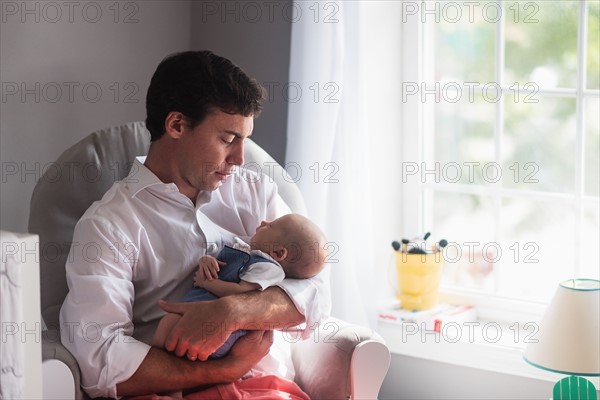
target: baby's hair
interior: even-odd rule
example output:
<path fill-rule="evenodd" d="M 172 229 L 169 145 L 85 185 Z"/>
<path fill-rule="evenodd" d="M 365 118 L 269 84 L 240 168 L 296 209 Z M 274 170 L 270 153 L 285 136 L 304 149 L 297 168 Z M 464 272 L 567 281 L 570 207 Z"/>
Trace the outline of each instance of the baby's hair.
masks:
<path fill-rule="evenodd" d="M 326 255 L 326 239 L 324 234 L 320 228 L 313 222 L 307 218 L 299 214 L 289 214 L 293 224 L 287 225 L 284 230 L 283 242 L 288 251 L 288 256 L 282 264 L 286 273 L 286 278 L 302 279 L 309 278 L 314 276 L 321 272 L 325 265 Z"/>

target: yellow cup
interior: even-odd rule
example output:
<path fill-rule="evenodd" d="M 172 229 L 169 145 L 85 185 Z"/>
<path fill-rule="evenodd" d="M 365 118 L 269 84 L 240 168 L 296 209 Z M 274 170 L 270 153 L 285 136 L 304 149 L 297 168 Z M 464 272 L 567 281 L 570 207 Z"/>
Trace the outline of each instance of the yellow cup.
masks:
<path fill-rule="evenodd" d="M 440 252 L 429 254 L 410 254 L 403 252 L 395 251 L 396 267 L 399 289 L 397 296 L 401 303 L 401 308 L 409 310 L 424 310 L 432 308 L 436 306 L 439 300 L 439 284 L 444 261 Z"/>

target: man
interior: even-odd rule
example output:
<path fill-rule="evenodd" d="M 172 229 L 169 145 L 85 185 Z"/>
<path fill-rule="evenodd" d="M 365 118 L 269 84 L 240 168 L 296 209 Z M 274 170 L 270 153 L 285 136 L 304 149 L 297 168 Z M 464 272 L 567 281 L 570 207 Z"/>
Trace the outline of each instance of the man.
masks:
<path fill-rule="evenodd" d="M 253 131 L 253 119 L 261 110 L 262 88 L 228 60 L 207 51 L 178 53 L 163 60 L 153 76 L 147 95 L 147 125 L 152 141 L 145 163 L 137 161 L 127 178 L 117 183 L 82 216 L 75 229 L 73 242 L 96 244 L 101 257 L 94 261 L 72 249 L 66 268 L 69 291 L 61 310 L 62 342 L 77 358 L 82 374 L 82 385 L 90 396 L 115 397 L 186 389 L 238 379 L 269 352 L 273 329 L 294 326 L 303 322 L 311 328 L 327 313 L 328 301 L 319 301 L 317 293 L 326 289 L 320 277 L 303 280 L 285 280 L 281 285 L 259 292 L 225 297 L 211 302 L 191 303 L 160 303 L 163 310 L 183 316 L 167 338 L 165 351 L 147 345 L 163 313 L 157 304 L 160 299 L 177 300 L 190 288 L 200 257 L 210 255 L 237 236 L 245 240 L 252 236 L 261 220 L 271 220 L 290 211 L 278 195 L 276 186 L 263 177 L 241 172 L 236 167 L 242 165 L 244 141 Z M 236 329 L 256 330 L 255 334 L 240 339 L 225 358 L 205 361 Z"/>

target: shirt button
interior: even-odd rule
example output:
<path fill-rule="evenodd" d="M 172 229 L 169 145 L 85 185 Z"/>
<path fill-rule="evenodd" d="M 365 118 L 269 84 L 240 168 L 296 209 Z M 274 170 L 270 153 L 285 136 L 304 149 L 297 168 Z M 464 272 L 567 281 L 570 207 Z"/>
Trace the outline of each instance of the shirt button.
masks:
<path fill-rule="evenodd" d="M 217 245 L 214 243 L 209 243 L 207 247 L 207 252 L 212 253 L 214 253 L 217 249 Z"/>

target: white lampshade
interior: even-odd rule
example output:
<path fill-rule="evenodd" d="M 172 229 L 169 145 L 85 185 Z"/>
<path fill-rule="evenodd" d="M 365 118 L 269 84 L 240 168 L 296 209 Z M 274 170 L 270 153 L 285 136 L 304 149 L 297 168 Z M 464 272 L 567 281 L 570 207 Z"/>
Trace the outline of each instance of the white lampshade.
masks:
<path fill-rule="evenodd" d="M 539 326 L 539 330 L 535 336 L 537 342 L 528 344 L 524 353 L 524 357 L 527 362 L 537 367 L 556 372 L 573 375 L 588 376 L 600 376 L 600 281 L 589 279 L 572 279 L 561 283 L 558 288 Z"/>

